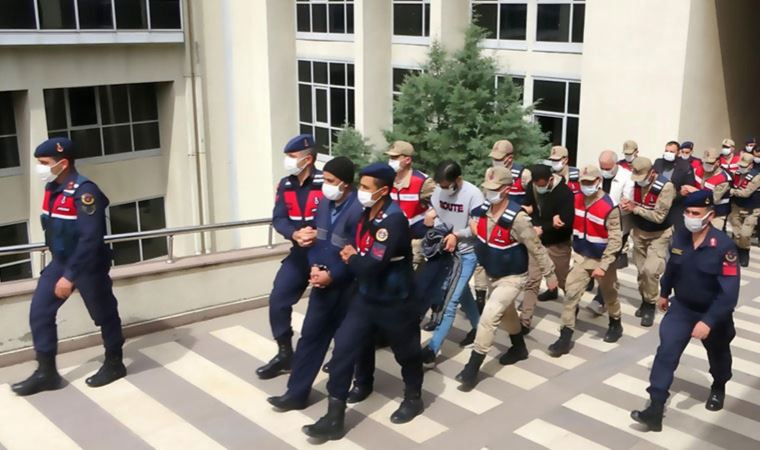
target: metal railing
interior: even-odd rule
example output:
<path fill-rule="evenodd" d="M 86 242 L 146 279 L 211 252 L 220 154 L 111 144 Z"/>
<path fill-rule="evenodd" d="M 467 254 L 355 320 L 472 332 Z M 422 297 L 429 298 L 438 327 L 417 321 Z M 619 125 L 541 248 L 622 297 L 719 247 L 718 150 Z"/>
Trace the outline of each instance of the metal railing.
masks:
<path fill-rule="evenodd" d="M 170 264 L 174 262 L 174 236 L 192 234 L 259 226 L 268 226 L 268 236 L 266 248 L 272 248 L 274 243 L 274 234 L 271 219 L 255 219 L 212 224 L 180 227 L 110 235 L 103 237 L 106 244 L 154 238 L 166 237 L 167 251 L 166 263 Z M 43 243 L 34 243 L 12 246 L 0 247 L 0 257 L 12 255 L 41 252 L 42 266 L 46 266 L 46 258 L 47 246 Z M 30 258 L 3 264 L 0 268 L 31 262 Z"/>

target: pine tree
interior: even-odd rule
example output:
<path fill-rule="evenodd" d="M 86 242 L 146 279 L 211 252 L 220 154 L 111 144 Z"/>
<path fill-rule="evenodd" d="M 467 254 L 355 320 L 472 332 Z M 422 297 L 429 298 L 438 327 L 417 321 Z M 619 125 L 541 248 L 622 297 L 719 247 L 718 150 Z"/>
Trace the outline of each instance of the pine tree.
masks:
<path fill-rule="evenodd" d="M 430 173 L 439 162 L 446 159 L 458 161 L 463 168 L 465 178 L 473 182 L 480 182 L 486 169 L 492 163 L 488 156 L 494 142 L 501 139 L 509 139 L 515 147 L 515 160 L 526 164 L 534 162 L 548 154 L 547 138 L 537 123 L 529 122 L 534 106 L 522 107 L 521 89 L 508 77 L 496 87 L 497 65 L 494 59 L 483 55 L 478 45 L 485 35 L 485 30 L 473 25 L 466 31 L 464 47 L 449 56 L 438 42 L 432 45 L 422 73 L 408 76 L 401 87 L 401 95 L 394 103 L 394 127 L 384 132 L 387 141 L 404 140 L 411 142 L 415 148 L 415 166 Z"/>
<path fill-rule="evenodd" d="M 359 131 L 349 125 L 345 125 L 343 129 L 336 134 L 336 140 L 331 149 L 332 156 L 344 156 L 350 159 L 354 163 L 357 170 L 378 159 L 377 151 Z"/>

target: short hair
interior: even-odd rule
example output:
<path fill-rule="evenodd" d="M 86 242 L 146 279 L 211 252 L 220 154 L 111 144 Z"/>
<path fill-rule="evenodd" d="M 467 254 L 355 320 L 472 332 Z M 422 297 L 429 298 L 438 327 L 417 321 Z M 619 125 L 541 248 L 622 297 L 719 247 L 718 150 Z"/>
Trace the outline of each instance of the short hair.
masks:
<path fill-rule="evenodd" d="M 671 139 L 666 145 L 666 147 L 673 145 L 675 145 L 680 151 L 680 143 L 676 141 L 672 141 Z"/>
<path fill-rule="evenodd" d="M 387 187 L 392 188 L 394 181 L 389 179 L 387 180 L 381 178 L 373 177 L 372 177 L 378 190 L 384 188 L 382 187 Z M 389 193 L 387 194 L 390 194 L 390 190 Z"/>
<path fill-rule="evenodd" d="M 552 176 L 552 172 L 550 167 L 544 164 L 535 164 L 529 167 L 531 175 L 532 180 L 549 180 Z"/>
<path fill-rule="evenodd" d="M 434 181 L 438 183 L 442 181 L 453 182 L 462 175 L 462 170 L 460 165 L 456 162 L 452 160 L 445 160 L 439 163 L 435 171 L 434 177 Z"/>

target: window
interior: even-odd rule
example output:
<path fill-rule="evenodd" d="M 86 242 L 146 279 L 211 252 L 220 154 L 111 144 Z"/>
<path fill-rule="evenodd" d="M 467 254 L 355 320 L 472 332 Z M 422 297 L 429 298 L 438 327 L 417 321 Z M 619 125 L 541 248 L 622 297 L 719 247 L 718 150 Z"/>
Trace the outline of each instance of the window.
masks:
<path fill-rule="evenodd" d="M 45 106 L 49 137 L 65 136 L 76 142 L 79 158 L 86 158 L 148 150 L 160 150 L 159 126 L 155 83 L 140 84 L 51 89 L 44 91 Z"/>
<path fill-rule="evenodd" d="M 520 93 L 519 98 L 522 102 L 524 98 L 524 87 L 525 79 L 523 76 L 511 75 L 497 75 L 495 79 L 495 86 L 497 90 L 501 83 L 504 83 L 508 77 L 512 80 L 513 84 L 520 88 Z"/>
<path fill-rule="evenodd" d="M 583 43 L 585 15 L 585 4 L 584 0 L 539 0 L 537 16 L 537 22 L 536 41 L 547 42 L 570 43 Z"/>
<path fill-rule="evenodd" d="M 164 202 L 163 197 L 145 200 L 118 205 L 112 205 L 109 209 L 109 216 L 110 234 L 116 234 L 129 233 L 162 229 L 166 227 L 165 221 Z M 166 238 L 160 237 L 124 242 L 112 243 L 114 265 L 128 264 L 158 258 L 167 254 Z"/>
<path fill-rule="evenodd" d="M 404 82 L 408 76 L 417 75 L 421 74 L 423 70 L 419 69 L 401 68 L 394 67 L 392 77 L 393 75 L 393 97 L 396 101 L 401 94 L 401 86 Z"/>
<path fill-rule="evenodd" d="M 174 30 L 181 29 L 181 0 L 0 0 L 0 29 L 42 29 L 83 30 Z"/>
<path fill-rule="evenodd" d="M 393 36 L 428 37 L 430 32 L 430 5 L 429 0 L 393 0 Z"/>
<path fill-rule="evenodd" d="M 525 0 L 520 1 L 510 0 L 498 0 L 484 1 L 478 0 L 472 2 L 472 21 L 477 25 L 487 30 L 486 39 L 504 40 L 517 40 L 522 41 L 526 40 L 527 18 L 527 4 Z"/>
<path fill-rule="evenodd" d="M 354 124 L 354 67 L 352 63 L 298 60 L 298 80 L 299 118 L 301 133 L 309 133 L 313 134 L 317 142 L 329 148 L 335 140 L 336 134 L 347 124 Z"/>
<path fill-rule="evenodd" d="M 24 254 L 0 256 L 0 282 L 6 282 L 24 279 L 32 277 L 31 258 L 29 253 Z M 17 224 L 0 225 L 0 247 L 18 245 L 28 244 L 28 232 L 26 222 L 16 223 Z"/>
<path fill-rule="evenodd" d="M 575 163 L 577 152 L 579 117 L 579 110 L 581 86 L 580 82 L 535 79 L 533 85 L 533 101 L 538 102 L 534 111 L 534 118 L 540 125 L 543 131 L 549 134 L 549 138 L 554 145 L 564 145 L 568 150 L 571 164 Z"/>
<path fill-rule="evenodd" d="M 297 0 L 296 7 L 296 12 L 297 32 L 302 33 L 310 33 L 339 34 L 348 35 L 354 33 L 354 0 Z"/>
<path fill-rule="evenodd" d="M 14 108 L 13 97 L 11 92 L 0 92 L 0 170 L 13 167 L 18 167 L 20 164 L 18 144 Z"/>

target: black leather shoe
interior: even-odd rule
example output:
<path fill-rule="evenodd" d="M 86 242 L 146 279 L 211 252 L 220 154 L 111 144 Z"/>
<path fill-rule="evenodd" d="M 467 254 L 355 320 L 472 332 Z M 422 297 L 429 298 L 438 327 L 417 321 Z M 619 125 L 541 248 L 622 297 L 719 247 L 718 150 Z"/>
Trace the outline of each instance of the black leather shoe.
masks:
<path fill-rule="evenodd" d="M 467 392 L 473 389 L 476 385 L 479 371 L 485 357 L 485 355 L 477 353 L 473 350 L 471 353 L 470 358 L 468 362 L 463 369 L 455 378 L 455 379 L 461 383 L 459 389 L 462 391 Z"/>
<path fill-rule="evenodd" d="M 725 391 L 713 388 L 707 401 L 705 405 L 706 409 L 710 411 L 718 411 L 722 409 L 724 404 L 725 396 Z"/>
<path fill-rule="evenodd" d="M 293 353 L 291 339 L 289 337 L 278 342 L 278 353 L 265 365 L 256 370 L 256 374 L 260 379 L 265 380 L 273 378 L 281 374 L 289 372 L 291 368 L 291 362 Z"/>
<path fill-rule="evenodd" d="M 510 335 L 512 345 L 505 353 L 500 356 L 499 361 L 500 365 L 511 365 L 528 358 L 529 354 L 528 350 L 525 344 L 524 338 L 522 333 L 515 335 Z"/>
<path fill-rule="evenodd" d="M 431 317 L 430 320 L 423 325 L 422 328 L 425 331 L 431 332 L 435 330 L 437 328 L 437 324 L 435 320 Z"/>
<path fill-rule="evenodd" d="M 413 396 L 405 397 L 399 407 L 391 416 L 391 422 L 395 424 L 402 424 L 407 423 L 423 412 L 424 406 L 419 394 Z"/>
<path fill-rule="evenodd" d="M 664 410 L 664 403 L 658 403 L 650 402 L 650 405 L 645 409 L 641 411 L 637 410 L 631 412 L 630 417 L 635 421 L 646 426 L 646 431 L 651 431 L 658 432 L 662 430 L 662 422 Z"/>
<path fill-rule="evenodd" d="M 423 367 L 428 368 L 434 368 L 436 364 L 436 354 L 428 345 L 421 350 L 422 357 Z"/>
<path fill-rule="evenodd" d="M 359 403 L 369 397 L 369 395 L 373 392 L 373 388 L 370 386 L 368 387 L 355 384 L 349 392 L 346 403 L 351 404 Z"/>
<path fill-rule="evenodd" d="M 650 327 L 654 324 L 655 310 L 655 304 L 646 302 L 647 303 L 642 304 L 641 311 L 641 320 L 640 325 L 644 327 Z"/>
<path fill-rule="evenodd" d="M 549 301 L 558 299 L 558 287 L 557 289 L 551 290 L 548 289 L 537 296 L 537 301 L 542 302 Z"/>
<path fill-rule="evenodd" d="M 121 357 L 116 358 L 106 358 L 105 362 L 96 373 L 90 377 L 86 379 L 86 384 L 90 387 L 101 387 L 109 384 L 117 380 L 126 376 L 127 372 L 126 368 L 123 363 Z"/>
<path fill-rule="evenodd" d="M 49 356 L 37 354 L 38 368 L 34 371 L 32 375 L 22 382 L 16 383 L 11 386 L 12 391 L 19 396 L 25 396 L 32 395 L 44 391 L 61 389 L 63 380 L 57 371 L 55 363 L 55 356 Z"/>
<path fill-rule="evenodd" d="M 314 424 L 304 426 L 301 430 L 308 436 L 320 440 L 337 440 L 342 438 L 345 434 L 344 425 L 346 402 L 340 400 L 331 396 L 328 400 L 328 411 L 326 415 L 321 418 Z"/>
<path fill-rule="evenodd" d="M 459 346 L 461 347 L 465 347 L 473 343 L 476 336 L 477 330 L 476 328 L 472 328 L 467 334 L 463 340 L 459 342 Z"/>
<path fill-rule="evenodd" d="M 297 398 L 293 396 L 287 391 L 284 395 L 270 397 L 266 400 L 279 411 L 284 412 L 294 410 L 301 410 L 305 409 L 308 405 L 308 399 L 303 399 Z"/>

